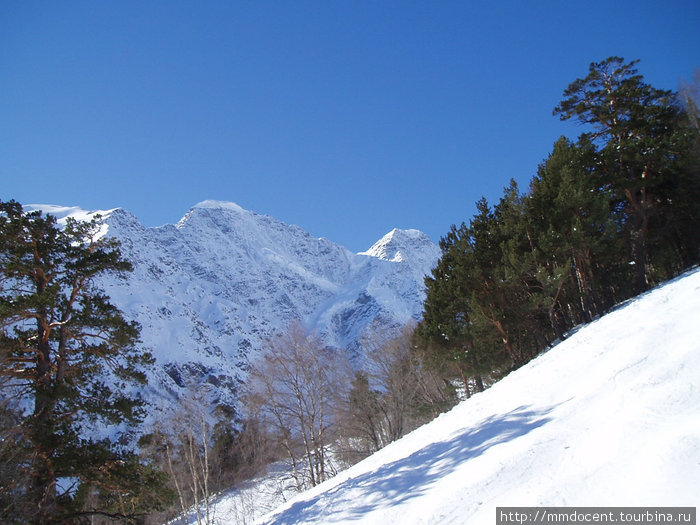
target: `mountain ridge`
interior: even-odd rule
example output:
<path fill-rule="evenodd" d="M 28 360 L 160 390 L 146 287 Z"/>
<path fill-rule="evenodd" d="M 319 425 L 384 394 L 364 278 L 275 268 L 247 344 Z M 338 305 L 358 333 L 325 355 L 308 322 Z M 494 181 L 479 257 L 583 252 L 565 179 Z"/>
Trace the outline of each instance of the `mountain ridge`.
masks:
<path fill-rule="evenodd" d="M 354 253 L 325 238 L 316 238 L 301 228 L 243 208 L 234 202 L 208 200 L 196 204 L 175 224 L 145 228 L 133 214 L 122 208 L 89 212 L 76 207 L 29 205 L 26 209 L 41 209 L 58 217 L 60 223 L 70 216 L 83 221 L 99 213 L 107 226 L 103 233 L 119 240 L 124 257 L 132 262 L 133 271 L 125 277 L 106 276 L 99 283 L 127 317 L 141 323 L 143 346 L 152 350 L 158 366 L 149 379 L 149 397 L 162 410 L 193 386 L 204 386 L 211 391 L 211 402 L 236 405 L 238 383 L 244 380 L 247 364 L 263 351 L 266 340 L 296 320 L 318 334 L 326 345 L 347 350 L 353 359 L 362 356 L 362 337 L 383 326 L 388 332 L 421 317 L 425 276 L 439 259 L 439 248 L 418 230 L 392 230 L 366 252 Z M 389 252 L 371 249 L 381 245 L 394 252 L 391 260 L 381 257 Z"/>

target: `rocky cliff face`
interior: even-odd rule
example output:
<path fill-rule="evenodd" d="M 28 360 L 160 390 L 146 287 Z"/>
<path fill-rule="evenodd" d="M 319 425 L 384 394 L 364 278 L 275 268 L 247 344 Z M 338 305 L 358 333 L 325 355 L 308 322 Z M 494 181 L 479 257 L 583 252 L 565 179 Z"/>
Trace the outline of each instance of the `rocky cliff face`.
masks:
<path fill-rule="evenodd" d="M 437 262 L 440 249 L 418 230 L 393 230 L 364 253 L 355 254 L 327 239 L 315 238 L 300 228 L 245 210 L 233 203 L 206 201 L 195 206 L 175 225 L 145 229 L 134 216 L 122 209 L 103 212 L 108 234 L 120 240 L 124 254 L 134 264 L 134 271 L 125 278 L 107 277 L 103 283 L 104 289 L 126 316 L 141 323 L 143 345 L 151 350 L 158 362 L 145 395 L 165 408 L 190 385 L 196 388 L 206 386 L 215 401 L 235 405 L 237 384 L 243 379 L 247 363 L 263 349 L 267 338 L 296 320 L 318 333 L 327 345 L 348 350 L 354 357 L 362 354 L 360 338 L 374 327 L 397 327 L 420 317 L 424 295 L 423 278 Z M 86 216 L 82 210 L 45 207 L 45 211 L 59 215 Z"/>

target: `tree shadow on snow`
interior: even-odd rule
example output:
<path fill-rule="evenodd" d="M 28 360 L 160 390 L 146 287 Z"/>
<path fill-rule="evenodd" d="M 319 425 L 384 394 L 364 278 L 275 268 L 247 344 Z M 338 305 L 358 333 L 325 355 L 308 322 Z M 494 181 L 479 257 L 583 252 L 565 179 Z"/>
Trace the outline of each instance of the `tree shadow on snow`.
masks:
<path fill-rule="evenodd" d="M 520 437 L 545 424 L 551 419 L 546 416 L 553 409 L 535 410 L 522 406 L 510 412 L 492 416 L 471 428 L 465 428 L 462 432 L 448 440 L 433 443 L 406 457 L 385 465 L 373 471 L 351 478 L 317 498 L 306 501 L 300 501 L 273 518 L 274 524 L 299 523 L 323 519 L 323 523 L 357 520 L 375 509 L 394 506 L 424 494 L 433 482 L 456 470 L 463 463 L 481 455 L 493 447 Z M 339 511 L 337 516 L 327 514 L 327 506 L 331 501 L 331 507 Z"/>

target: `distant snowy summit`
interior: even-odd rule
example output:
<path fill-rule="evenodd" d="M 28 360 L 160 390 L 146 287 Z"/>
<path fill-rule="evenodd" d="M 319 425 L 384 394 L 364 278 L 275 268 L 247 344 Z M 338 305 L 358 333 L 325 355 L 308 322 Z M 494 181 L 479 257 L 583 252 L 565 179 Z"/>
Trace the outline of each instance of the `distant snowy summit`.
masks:
<path fill-rule="evenodd" d="M 132 262 L 134 269 L 126 278 L 108 277 L 101 282 L 114 303 L 130 318 L 141 323 L 143 344 L 156 356 L 157 366 L 150 383 L 152 397 L 166 403 L 189 385 L 206 383 L 214 393 L 215 401 L 234 404 L 238 382 L 244 378 L 249 361 L 263 349 L 270 336 L 285 329 L 292 321 L 301 321 L 330 346 L 347 350 L 353 356 L 362 355 L 361 338 L 371 330 L 391 331 L 420 317 L 425 296 L 424 279 L 437 262 L 441 250 L 419 230 L 392 230 L 368 250 L 357 255 L 325 238 L 316 238 L 298 226 L 289 225 L 267 215 L 253 213 L 232 202 L 209 200 L 194 205 L 177 224 L 146 229 L 133 214 L 121 208 L 89 212 L 79 208 L 42 205 L 31 206 L 64 219 L 70 216 L 84 221 L 98 213 L 104 217 L 107 234 L 120 241 L 124 256 Z"/>
<path fill-rule="evenodd" d="M 409 229 L 403 230 L 395 228 L 384 236 L 368 250 L 359 254 L 366 255 L 393 262 L 405 262 L 418 265 L 422 267 L 426 265 L 434 264 L 440 254 L 440 250 L 424 232 L 414 229 Z"/>
<path fill-rule="evenodd" d="M 200 202 L 193 207 L 193 209 L 222 209 L 236 212 L 237 213 L 252 213 L 246 210 L 237 204 L 229 201 L 209 200 L 204 201 Z"/>

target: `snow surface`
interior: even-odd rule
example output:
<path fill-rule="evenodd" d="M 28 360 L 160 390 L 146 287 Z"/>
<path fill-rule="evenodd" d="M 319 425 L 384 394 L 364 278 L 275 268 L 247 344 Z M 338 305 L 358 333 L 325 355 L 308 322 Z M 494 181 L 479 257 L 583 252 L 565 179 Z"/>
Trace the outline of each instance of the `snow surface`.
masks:
<path fill-rule="evenodd" d="M 47 204 L 30 204 L 22 206 L 25 211 L 40 211 L 47 215 L 53 215 L 56 219 L 58 224 L 63 228 L 66 224 L 66 219 L 69 217 L 77 221 L 90 221 L 98 216 L 107 217 L 115 211 L 115 209 L 107 210 L 102 210 L 88 211 L 76 206 L 63 206 Z M 103 224 L 96 238 L 100 238 L 106 234 L 108 230 L 108 226 Z"/>
<path fill-rule="evenodd" d="M 696 334 L 700 317 L 700 271 L 696 270 L 648 293 L 575 332 L 569 338 L 488 389 L 323 484 L 290 500 L 282 507 L 258 521 L 259 525 L 356 523 L 373 524 L 494 524 L 497 506 L 697 506 L 700 500 L 700 345 Z M 236 523 L 241 517 L 235 513 L 233 496 L 223 499 L 214 510 L 218 523 Z"/>

